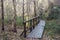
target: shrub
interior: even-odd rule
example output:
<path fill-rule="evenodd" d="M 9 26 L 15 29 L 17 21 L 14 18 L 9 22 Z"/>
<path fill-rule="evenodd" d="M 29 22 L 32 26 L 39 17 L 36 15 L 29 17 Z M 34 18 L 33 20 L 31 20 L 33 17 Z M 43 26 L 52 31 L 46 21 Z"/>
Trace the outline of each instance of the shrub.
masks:
<path fill-rule="evenodd" d="M 8 34 L 4 34 L 4 36 L 3 40 L 9 40 L 8 36 L 6 35 Z"/>
<path fill-rule="evenodd" d="M 17 25 L 22 26 L 23 25 L 23 21 L 22 17 L 17 17 L 16 21 L 17 23 Z"/>
<path fill-rule="evenodd" d="M 22 22 L 23 23 L 22 17 L 16 17 L 16 20 L 17 26 L 22 26 Z M 6 17 L 4 20 L 5 24 L 12 24 L 13 20 L 14 19 L 9 18 L 9 15 L 7 19 Z"/>
<path fill-rule="evenodd" d="M 50 20 L 54 19 L 58 19 L 59 13 L 60 8 L 57 6 L 55 7 L 53 7 L 50 12 L 49 14 L 50 14 L 47 19 Z"/>
<path fill-rule="evenodd" d="M 46 24 L 45 30 L 47 31 L 47 35 L 53 36 L 57 34 L 60 34 L 60 25 L 55 21 L 48 21 Z"/>

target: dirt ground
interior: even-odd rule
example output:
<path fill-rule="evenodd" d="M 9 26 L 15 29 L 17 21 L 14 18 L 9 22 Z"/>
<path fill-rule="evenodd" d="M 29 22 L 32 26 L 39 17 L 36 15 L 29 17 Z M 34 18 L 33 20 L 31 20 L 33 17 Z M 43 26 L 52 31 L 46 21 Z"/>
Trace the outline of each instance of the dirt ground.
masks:
<path fill-rule="evenodd" d="M 60 40 L 60 36 L 56 36 L 56 37 L 52 39 L 48 36 L 46 35 L 46 31 L 44 34 L 42 39 L 33 39 L 20 37 L 21 32 L 22 34 L 23 29 L 17 28 L 17 33 L 15 33 L 11 31 L 9 31 L 8 27 L 5 27 L 5 31 L 3 33 L 0 26 L 0 40 Z"/>

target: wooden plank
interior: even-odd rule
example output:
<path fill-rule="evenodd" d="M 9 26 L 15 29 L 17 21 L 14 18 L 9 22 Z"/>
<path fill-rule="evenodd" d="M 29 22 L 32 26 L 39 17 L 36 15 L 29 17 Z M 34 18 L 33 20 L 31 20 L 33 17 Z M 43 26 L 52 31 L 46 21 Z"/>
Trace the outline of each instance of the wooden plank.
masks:
<path fill-rule="evenodd" d="M 28 38 L 42 38 L 43 30 L 44 32 L 45 21 L 43 20 L 41 20 L 37 26 L 35 28 L 27 37 Z"/>

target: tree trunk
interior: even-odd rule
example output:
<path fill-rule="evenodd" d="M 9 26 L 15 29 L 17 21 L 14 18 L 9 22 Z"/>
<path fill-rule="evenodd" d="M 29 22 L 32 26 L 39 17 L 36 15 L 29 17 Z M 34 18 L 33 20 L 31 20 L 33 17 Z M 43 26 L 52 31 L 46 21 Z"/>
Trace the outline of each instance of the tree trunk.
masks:
<path fill-rule="evenodd" d="M 16 15 L 17 17 L 16 12 L 16 0 L 13 0 L 13 4 L 14 10 L 14 30 L 12 31 L 17 32 L 16 27 Z"/>
<path fill-rule="evenodd" d="M 36 2 L 34 0 L 34 11 L 36 17 Z"/>
<path fill-rule="evenodd" d="M 30 4 L 29 0 L 27 0 L 27 10 L 28 20 L 29 18 L 30 8 Z"/>
<path fill-rule="evenodd" d="M 24 20 L 24 0 L 23 1 L 23 11 L 22 9 L 23 13 L 23 22 Z"/>
<path fill-rule="evenodd" d="M 1 4 L 2 16 L 2 31 L 4 31 L 4 5 L 2 4 L 4 4 L 3 1 L 4 0 L 1 0 Z"/>

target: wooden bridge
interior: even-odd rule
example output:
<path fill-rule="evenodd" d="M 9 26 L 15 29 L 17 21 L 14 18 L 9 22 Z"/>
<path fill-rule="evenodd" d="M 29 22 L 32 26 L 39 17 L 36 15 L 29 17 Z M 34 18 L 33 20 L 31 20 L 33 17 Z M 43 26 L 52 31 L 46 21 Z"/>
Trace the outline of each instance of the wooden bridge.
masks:
<path fill-rule="evenodd" d="M 42 20 L 39 22 L 40 23 L 36 25 L 35 29 L 33 29 L 33 31 L 26 37 L 29 38 L 42 38 L 43 33 L 45 24 L 45 22 L 46 21 Z"/>
<path fill-rule="evenodd" d="M 34 38 L 38 39 L 42 39 L 44 31 L 45 24 L 45 20 L 40 20 L 40 17 L 38 16 L 36 17 L 35 17 L 27 21 L 24 21 L 24 30 L 20 36 L 22 36 L 24 34 L 25 39 L 26 38 L 28 38 L 31 39 L 29 38 L 36 39 Z M 26 23 L 29 22 L 30 22 L 30 26 L 27 30 L 26 26 Z M 30 29 L 30 31 L 28 35 L 27 34 Z M 36 23 L 35 24 L 35 22 L 36 22 Z"/>

